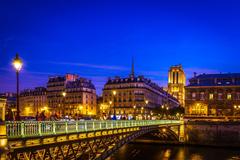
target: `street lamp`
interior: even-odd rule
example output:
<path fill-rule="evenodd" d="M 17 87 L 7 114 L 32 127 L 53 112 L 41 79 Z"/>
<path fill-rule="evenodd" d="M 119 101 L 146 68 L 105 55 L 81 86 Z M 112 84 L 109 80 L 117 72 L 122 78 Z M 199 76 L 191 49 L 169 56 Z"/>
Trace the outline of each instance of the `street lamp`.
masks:
<path fill-rule="evenodd" d="M 134 109 L 133 116 L 136 121 L 136 114 L 135 109 L 136 111 L 136 105 L 134 105 L 133 108 Z"/>
<path fill-rule="evenodd" d="M 80 113 L 79 113 L 81 116 L 83 107 L 82 105 L 79 105 L 79 109 Z"/>
<path fill-rule="evenodd" d="M 65 97 L 66 97 L 66 92 L 62 92 L 62 96 L 63 96 L 63 105 L 62 106 L 65 107 Z M 65 114 L 65 108 L 62 108 L 62 111 L 64 111 L 64 114 Z M 65 115 L 64 115 L 65 116 Z"/>
<path fill-rule="evenodd" d="M 115 104 L 115 97 L 117 93 L 114 89 L 113 94 L 114 97 L 113 98 L 113 103 L 114 115 L 113 119 L 115 120 L 116 119 L 116 115 Z"/>
<path fill-rule="evenodd" d="M 148 100 L 145 100 L 146 107 L 145 107 L 147 110 L 148 112 L 147 106 L 149 102 Z M 145 114 L 145 120 L 146 118 L 146 111 L 144 112 Z"/>
<path fill-rule="evenodd" d="M 109 106 L 108 117 L 111 117 L 111 114 L 112 110 L 111 112 L 112 105 L 112 101 L 109 101 Z"/>
<path fill-rule="evenodd" d="M 145 100 L 146 105 L 150 102 L 147 100 Z"/>
<path fill-rule="evenodd" d="M 17 88 L 16 86 L 17 94 L 17 111 L 16 120 L 20 120 L 20 116 L 19 101 L 19 73 L 22 67 L 23 63 L 21 59 L 19 57 L 17 53 L 16 56 L 13 61 L 12 63 L 16 71 L 17 86 L 16 84 Z"/>

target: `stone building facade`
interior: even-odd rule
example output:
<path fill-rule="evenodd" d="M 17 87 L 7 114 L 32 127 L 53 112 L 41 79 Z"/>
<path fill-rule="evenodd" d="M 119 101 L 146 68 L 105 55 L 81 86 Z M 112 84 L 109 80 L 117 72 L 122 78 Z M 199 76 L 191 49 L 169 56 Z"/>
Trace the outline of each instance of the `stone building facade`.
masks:
<path fill-rule="evenodd" d="M 96 108 L 97 104 L 96 91 L 95 87 L 91 81 L 84 78 L 79 78 L 74 81 L 72 81 L 67 83 L 65 91 L 66 91 L 66 94 L 64 102 L 65 107 L 64 108 L 65 114 L 69 114 L 73 115 L 74 114 L 87 115 L 91 116 L 92 115 L 96 115 Z"/>
<path fill-rule="evenodd" d="M 201 74 L 190 79 L 189 84 L 185 87 L 186 91 L 185 110 L 186 115 L 198 115 L 227 116 L 231 116 L 240 115 L 240 73 L 233 74 Z"/>
<path fill-rule="evenodd" d="M 64 76 L 58 76 L 50 77 L 47 84 L 47 91 L 48 105 L 50 110 L 53 114 L 57 114 L 61 116 L 66 115 L 72 115 L 72 116 L 77 114 L 86 115 L 95 115 L 96 113 L 96 90 L 94 86 L 91 81 L 74 74 L 67 74 Z"/>
<path fill-rule="evenodd" d="M 0 97 L 7 99 L 6 100 L 6 110 L 10 109 L 13 111 L 11 112 L 16 112 L 16 94 L 14 93 L 8 92 L 4 92 L 6 93 L 0 93 Z"/>
<path fill-rule="evenodd" d="M 48 111 L 47 102 L 47 95 L 46 88 L 42 87 L 37 87 L 34 89 L 26 89 L 22 91 L 21 91 L 19 99 L 20 115 L 23 116 L 30 116 L 34 117 L 37 115 L 37 111 L 39 113 L 44 110 L 47 112 Z"/>

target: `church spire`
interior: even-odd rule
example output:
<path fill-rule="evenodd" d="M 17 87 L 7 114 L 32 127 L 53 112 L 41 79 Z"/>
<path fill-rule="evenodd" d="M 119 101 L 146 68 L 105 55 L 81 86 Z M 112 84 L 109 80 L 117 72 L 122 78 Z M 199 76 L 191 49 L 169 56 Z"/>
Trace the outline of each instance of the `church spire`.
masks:
<path fill-rule="evenodd" d="M 131 73 L 131 77 L 134 77 L 135 76 L 134 69 L 134 57 L 132 57 L 132 64 Z"/>

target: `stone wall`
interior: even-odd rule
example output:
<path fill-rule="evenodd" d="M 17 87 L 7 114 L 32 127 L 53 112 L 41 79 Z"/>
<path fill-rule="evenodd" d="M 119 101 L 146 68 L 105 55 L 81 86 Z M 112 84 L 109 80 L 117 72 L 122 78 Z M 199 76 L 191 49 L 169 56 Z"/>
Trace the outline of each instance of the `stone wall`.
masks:
<path fill-rule="evenodd" d="M 200 122 L 195 121 L 191 122 L 186 122 L 185 125 L 185 143 L 188 144 L 206 145 L 215 146 L 240 146 L 240 122 Z"/>

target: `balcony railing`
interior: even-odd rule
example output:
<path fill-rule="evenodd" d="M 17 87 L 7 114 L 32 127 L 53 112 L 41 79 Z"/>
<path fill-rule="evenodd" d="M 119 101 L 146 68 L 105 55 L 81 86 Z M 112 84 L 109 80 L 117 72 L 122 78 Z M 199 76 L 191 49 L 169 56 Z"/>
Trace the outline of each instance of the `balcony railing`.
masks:
<path fill-rule="evenodd" d="M 20 138 L 29 137 L 42 136 L 53 135 L 64 134 L 73 133 L 84 132 L 102 130 L 133 127 L 147 126 L 156 125 L 178 124 L 182 123 L 178 120 L 122 120 L 112 121 L 110 120 L 106 121 L 95 120 L 91 121 L 13 121 L 7 121 L 6 124 L 7 134 L 8 138 Z"/>

